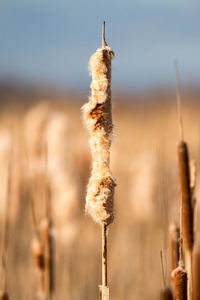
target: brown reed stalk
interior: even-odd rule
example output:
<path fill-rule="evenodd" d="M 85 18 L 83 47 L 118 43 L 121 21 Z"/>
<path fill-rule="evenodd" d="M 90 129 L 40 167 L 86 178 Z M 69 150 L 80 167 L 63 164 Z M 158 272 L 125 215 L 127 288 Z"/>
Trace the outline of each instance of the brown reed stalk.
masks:
<path fill-rule="evenodd" d="M 171 223 L 169 227 L 169 242 L 170 260 L 170 264 L 171 272 L 176 268 L 178 267 L 179 257 L 179 242 L 180 232 L 179 228 L 175 223 Z M 173 277 L 171 277 L 172 284 L 173 286 L 174 279 L 173 281 Z"/>
<path fill-rule="evenodd" d="M 183 130 L 181 110 L 180 84 L 179 83 L 178 68 L 176 60 L 175 63 L 176 74 L 177 88 L 177 102 L 179 119 L 180 137 L 180 141 L 178 145 L 178 170 L 180 190 L 180 195 L 182 195 L 183 207 L 183 239 L 185 248 L 189 251 L 192 251 L 193 243 L 194 242 L 193 235 L 193 215 L 191 202 L 190 183 L 189 159 L 187 145 L 183 140 Z"/>
<path fill-rule="evenodd" d="M 178 145 L 178 170 L 180 190 L 180 195 L 182 195 L 183 221 L 183 239 L 184 245 L 186 249 L 187 266 L 188 274 L 188 300 L 192 300 L 192 269 L 191 271 L 192 263 L 192 251 L 194 242 L 193 225 L 193 213 L 190 183 L 189 157 L 187 145 L 183 140 L 183 130 L 181 110 L 181 104 L 180 89 L 177 60 L 175 62 L 176 75 L 177 89 L 177 102 L 179 119 L 180 137 L 180 141 Z"/>
<path fill-rule="evenodd" d="M 44 253 L 44 244 L 42 240 L 40 230 L 39 232 L 37 217 L 36 209 L 33 194 L 33 188 L 32 181 L 31 172 L 28 153 L 26 145 L 26 143 L 24 143 L 25 149 L 27 166 L 28 174 L 28 184 L 29 196 L 31 208 L 31 212 L 33 224 L 34 232 L 34 236 L 32 240 L 32 245 L 31 245 L 33 260 L 34 269 L 35 269 L 38 281 L 38 289 L 37 293 L 39 298 L 40 298 L 40 296 L 45 294 L 45 285 L 44 270 L 45 266 Z"/>
<path fill-rule="evenodd" d="M 172 277 L 174 278 L 174 292 L 175 300 L 187 300 L 187 273 L 185 269 L 184 270 L 183 255 L 182 253 L 183 249 L 182 228 L 183 224 L 182 219 L 183 211 L 182 202 L 183 204 L 182 197 L 181 196 L 180 213 L 180 230 L 179 249 L 179 266 L 175 269 L 174 269 L 172 273 Z"/>
<path fill-rule="evenodd" d="M 47 147 L 45 144 L 45 191 L 46 189 L 45 198 L 45 204 L 46 202 L 45 209 L 45 217 L 42 223 L 41 229 L 41 233 L 43 242 L 44 268 L 44 286 L 45 292 L 49 300 L 50 299 L 51 299 L 53 291 L 54 291 L 54 263 L 53 242 L 51 232 L 52 227 L 51 216 L 51 201 L 49 185 L 48 184 L 47 174 L 48 154 Z"/>
<path fill-rule="evenodd" d="M 193 300 L 200 300 L 200 247 L 196 245 L 195 244 L 193 251 Z"/>
<path fill-rule="evenodd" d="M 90 144 L 92 152 L 93 163 L 92 174 L 88 186 L 86 200 L 86 213 L 90 214 L 96 223 L 100 224 L 102 227 L 102 286 L 99 286 L 100 295 L 100 299 L 109 299 L 109 290 L 107 286 L 107 226 L 113 222 L 114 218 L 114 194 L 116 182 L 110 170 L 110 150 L 113 131 L 112 114 L 111 91 L 111 62 L 114 57 L 114 53 L 111 48 L 109 48 L 105 40 L 105 22 L 103 22 L 102 47 L 95 52 L 90 59 L 90 63 L 89 65 L 92 76 L 91 90 L 92 88 L 91 96 L 88 103 L 85 104 L 82 109 L 85 124 L 90 133 Z"/>
<path fill-rule="evenodd" d="M 11 149 L 10 157 L 8 165 L 7 185 L 6 198 L 6 207 L 4 223 L 3 228 L 3 240 L 2 259 L 2 266 L 3 270 L 2 283 L 3 281 L 2 288 L 2 296 L 1 294 L 2 299 L 10 299 L 8 298 L 7 287 L 7 255 L 8 251 L 9 235 L 10 229 L 9 210 L 11 203 L 11 173 L 12 155 L 12 151 Z"/>

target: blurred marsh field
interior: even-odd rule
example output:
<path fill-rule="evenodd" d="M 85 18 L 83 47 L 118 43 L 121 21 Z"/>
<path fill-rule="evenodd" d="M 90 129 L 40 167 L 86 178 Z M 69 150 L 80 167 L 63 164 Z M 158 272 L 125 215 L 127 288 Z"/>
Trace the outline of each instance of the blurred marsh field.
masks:
<path fill-rule="evenodd" d="M 37 284 L 34 271 L 31 249 L 33 234 L 33 224 L 30 206 L 30 181 L 32 186 L 32 193 L 36 206 L 38 225 L 44 214 L 45 184 L 46 176 L 49 182 L 52 207 L 52 218 L 54 226 L 52 233 L 55 244 L 55 292 L 54 299 L 85 300 L 98 299 L 98 284 L 101 284 L 101 228 L 93 222 L 89 216 L 85 216 L 84 207 L 86 189 L 91 167 L 91 157 L 88 142 L 89 136 L 82 122 L 81 106 L 87 101 L 87 96 L 29 96 L 9 95 L 3 94 L 0 113 L 0 176 L 1 180 L 0 203 L 1 210 L 0 215 L 2 229 L 5 214 L 8 166 L 11 159 L 11 196 L 9 208 L 10 223 L 8 253 L 7 288 L 11 299 L 36 299 Z M 111 300 L 157 299 L 162 285 L 159 251 L 163 250 L 164 265 L 166 281 L 170 285 L 168 241 L 168 224 L 173 221 L 178 222 L 177 144 L 179 137 L 175 93 L 160 92 L 137 95 L 122 95 L 114 96 L 113 119 L 115 126 L 115 135 L 111 152 L 111 169 L 117 180 L 115 201 L 116 219 L 109 228 L 108 249 L 108 282 Z M 200 109 L 199 92 L 187 91 L 182 93 L 183 99 L 183 108 L 184 135 L 189 147 L 190 158 L 196 158 L 199 171 Z M 45 142 L 48 147 L 48 156 L 47 171 L 45 171 Z M 196 190 L 197 204 L 200 199 L 199 179 Z M 28 153 L 29 167 L 26 156 L 26 148 Z M 197 242 L 199 237 L 197 232 Z"/>

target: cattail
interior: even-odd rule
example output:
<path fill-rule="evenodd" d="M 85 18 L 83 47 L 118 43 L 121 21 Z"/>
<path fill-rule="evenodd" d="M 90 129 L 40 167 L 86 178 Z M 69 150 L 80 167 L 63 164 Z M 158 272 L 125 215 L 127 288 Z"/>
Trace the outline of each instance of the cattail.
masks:
<path fill-rule="evenodd" d="M 54 284 L 53 269 L 54 265 L 53 260 L 53 250 L 52 239 L 50 230 L 51 226 L 50 221 L 46 218 L 45 218 L 42 223 L 41 226 L 41 232 L 44 248 L 43 252 L 44 258 L 44 285 L 45 293 L 48 295 L 53 292 L 54 288 Z"/>
<path fill-rule="evenodd" d="M 160 295 L 160 300 L 173 300 L 173 294 L 171 288 L 167 287 L 166 287 L 162 289 Z"/>
<path fill-rule="evenodd" d="M 187 272 L 182 268 L 184 267 L 180 266 L 179 267 L 175 269 L 172 273 L 172 277 L 174 278 L 174 290 L 175 300 L 187 300 Z"/>
<path fill-rule="evenodd" d="M 183 126 L 181 110 L 181 104 L 180 87 L 178 69 L 177 61 L 175 60 L 176 81 L 177 93 L 177 105 L 179 124 L 179 129 L 180 141 L 178 144 L 178 170 L 180 190 L 180 194 L 182 198 L 183 218 L 183 238 L 184 244 L 186 249 L 191 252 L 192 250 L 194 240 L 193 235 L 193 214 L 191 200 L 190 181 L 189 158 L 188 152 L 187 145 L 184 141 Z"/>
<path fill-rule="evenodd" d="M 171 272 L 176 268 L 178 267 L 179 257 L 179 239 L 180 233 L 179 228 L 176 224 L 172 223 L 171 223 L 169 227 L 169 241 L 170 259 L 170 264 Z M 173 282 L 173 277 L 172 280 Z"/>
<path fill-rule="evenodd" d="M 193 252 L 193 300 L 200 300 L 200 247 L 196 246 L 195 245 Z"/>
<path fill-rule="evenodd" d="M 190 179 L 188 157 L 188 152 L 186 143 L 182 141 L 180 141 L 178 145 L 178 162 L 180 190 L 180 194 L 182 195 L 183 209 L 183 239 L 185 247 L 187 250 L 192 251 L 193 244 L 194 240 L 193 239 L 193 215 L 191 202 L 190 189 Z"/>
<path fill-rule="evenodd" d="M 88 103 L 85 104 L 82 109 L 85 124 L 90 134 L 90 143 L 92 154 L 92 160 L 93 160 L 91 177 L 88 186 L 86 200 L 86 213 L 90 214 L 95 222 L 102 226 L 102 286 L 99 286 L 100 299 L 109 300 L 109 289 L 107 285 L 107 226 L 114 221 L 114 194 L 116 183 L 114 178 L 110 170 L 110 152 L 113 130 L 112 115 L 111 92 L 111 62 L 115 55 L 111 48 L 109 48 L 105 41 L 105 21 L 103 27 L 102 48 L 98 49 L 91 57 L 89 65 L 92 77 L 91 90 L 92 88 L 91 96 Z"/>
<path fill-rule="evenodd" d="M 54 222 L 57 232 L 57 239 L 59 240 L 59 244 L 63 244 L 65 247 L 71 245 L 76 240 L 80 227 L 80 181 L 77 177 L 75 168 L 73 164 L 72 151 L 70 151 L 71 139 L 70 135 L 73 122 L 65 112 L 53 112 L 50 117 L 46 129 L 46 140 L 48 147 L 48 178 L 53 206 L 52 210 L 53 214 Z"/>
<path fill-rule="evenodd" d="M 91 136 L 90 139 L 90 144 L 92 153 L 93 163 L 92 175 L 89 182 L 87 191 L 86 202 L 86 213 L 90 214 L 96 223 L 100 224 L 104 223 L 108 225 L 114 221 L 114 192 L 116 184 L 115 180 L 110 170 L 110 149 L 113 131 L 111 96 L 111 61 L 114 57 L 114 53 L 111 48 L 108 47 L 104 38 L 102 47 L 97 50 L 92 56 L 90 60 L 89 67 L 92 77 L 91 90 L 92 88 L 91 96 L 88 103 L 85 104 L 82 109 L 85 124 Z"/>

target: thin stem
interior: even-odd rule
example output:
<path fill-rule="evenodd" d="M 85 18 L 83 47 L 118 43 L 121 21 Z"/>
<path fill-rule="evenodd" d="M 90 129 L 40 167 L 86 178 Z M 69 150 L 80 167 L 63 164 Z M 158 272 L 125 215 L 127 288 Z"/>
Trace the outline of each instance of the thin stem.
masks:
<path fill-rule="evenodd" d="M 107 225 L 104 223 L 102 223 L 102 284 L 103 286 L 107 286 Z"/>
<path fill-rule="evenodd" d="M 45 144 L 45 196 L 46 208 L 45 206 L 47 220 L 50 221 L 51 209 L 50 197 L 49 193 L 48 176 L 48 151 L 47 144 Z"/>
<path fill-rule="evenodd" d="M 162 283 L 164 289 L 165 287 L 165 283 L 164 270 L 163 263 L 162 250 L 160 250 L 160 256 L 161 264 L 162 278 Z"/>
<path fill-rule="evenodd" d="M 180 210 L 180 231 L 179 246 L 179 264 L 183 264 L 183 260 L 182 249 L 182 241 L 183 243 L 182 234 L 182 195 L 181 193 L 181 197 Z"/>
<path fill-rule="evenodd" d="M 105 39 L 105 21 L 103 21 L 102 35 L 102 47 L 105 47 L 107 45 Z"/>
<path fill-rule="evenodd" d="M 180 140 L 183 141 L 184 137 L 183 128 L 182 113 L 181 106 L 181 102 L 180 87 L 179 76 L 177 60 L 174 61 L 175 66 L 176 78 L 176 85 L 177 101 L 178 118 L 179 126 L 179 132 Z"/>
<path fill-rule="evenodd" d="M 33 191 L 31 177 L 31 173 L 29 160 L 28 153 L 26 145 L 26 142 L 25 145 L 25 149 L 26 157 L 28 172 L 28 183 L 30 199 L 31 209 L 33 223 L 34 229 L 36 235 L 38 234 L 37 221 L 37 217 L 36 213 L 35 204 L 33 198 Z"/>

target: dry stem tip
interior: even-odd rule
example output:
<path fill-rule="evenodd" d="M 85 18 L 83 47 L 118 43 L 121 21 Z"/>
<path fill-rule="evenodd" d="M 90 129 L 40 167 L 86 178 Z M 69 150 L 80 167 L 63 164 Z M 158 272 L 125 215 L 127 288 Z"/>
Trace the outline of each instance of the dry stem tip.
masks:
<path fill-rule="evenodd" d="M 184 138 L 183 129 L 182 113 L 181 108 L 181 103 L 180 86 L 179 75 L 178 68 L 178 64 L 176 58 L 174 61 L 175 66 L 176 78 L 176 86 L 177 102 L 178 117 L 179 127 L 179 133 L 180 139 L 182 142 Z"/>
<path fill-rule="evenodd" d="M 105 47 L 107 45 L 105 39 L 105 21 L 103 21 L 102 35 L 102 47 Z"/>

